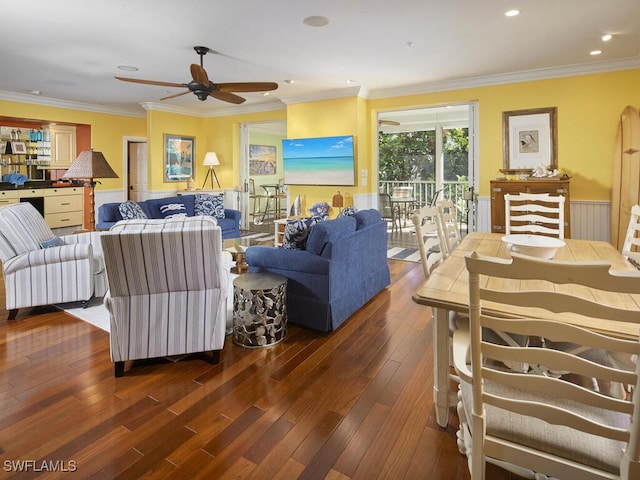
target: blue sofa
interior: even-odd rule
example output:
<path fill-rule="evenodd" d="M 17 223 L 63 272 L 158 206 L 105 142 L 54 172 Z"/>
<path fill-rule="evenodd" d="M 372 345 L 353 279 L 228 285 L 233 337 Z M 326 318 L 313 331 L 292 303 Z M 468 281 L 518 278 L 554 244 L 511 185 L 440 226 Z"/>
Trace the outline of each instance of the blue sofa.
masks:
<path fill-rule="evenodd" d="M 335 330 L 365 303 L 390 284 L 390 275 L 387 258 L 387 234 L 386 223 L 378 210 L 361 210 L 354 215 L 318 222 L 311 230 L 304 250 L 259 246 L 250 246 L 246 252 L 246 260 L 249 265 L 249 272 L 270 272 L 287 277 L 287 303 L 288 321 L 300 325 L 324 332 Z"/>
<path fill-rule="evenodd" d="M 169 203 L 179 202 L 185 205 L 187 216 L 194 216 L 194 211 L 195 195 L 189 194 L 177 196 L 153 199 L 137 202 L 149 219 L 150 218 L 161 219 L 163 216 L 160 211 L 160 206 Z M 108 230 L 117 222 L 123 219 L 119 209 L 121 202 L 101 204 L 98 209 L 98 219 L 95 226 L 97 230 Z M 222 239 L 236 238 L 240 237 L 240 229 L 241 211 L 230 209 L 225 209 L 225 219 L 217 219 L 222 232 Z"/>

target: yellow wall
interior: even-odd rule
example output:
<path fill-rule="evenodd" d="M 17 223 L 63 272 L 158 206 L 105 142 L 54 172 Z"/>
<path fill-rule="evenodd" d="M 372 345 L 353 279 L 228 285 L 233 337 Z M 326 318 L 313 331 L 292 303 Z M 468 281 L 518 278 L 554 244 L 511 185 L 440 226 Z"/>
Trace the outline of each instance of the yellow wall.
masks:
<path fill-rule="evenodd" d="M 286 120 L 286 110 L 277 110 L 275 111 L 254 113 L 229 116 L 208 118 L 204 120 L 207 146 L 218 154 L 221 165 L 215 170 L 223 188 L 233 188 L 239 184 L 240 174 L 240 125 L 246 123 L 265 122 L 279 120 Z M 197 177 L 203 179 L 206 173 Z"/>
<path fill-rule="evenodd" d="M 502 141 L 502 111 L 556 106 L 558 110 L 558 165 L 561 172 L 571 175 L 571 196 L 573 200 L 610 200 L 611 167 L 616 145 L 616 132 L 620 114 L 626 105 L 640 106 L 640 69 L 503 85 L 376 100 L 369 101 L 373 119 L 376 112 L 380 111 L 475 101 L 479 101 L 479 151 L 480 173 L 479 177 L 480 195 L 489 196 L 489 181 L 501 175 L 499 169 L 503 167 Z M 375 146 L 376 138 L 372 134 L 370 141 Z"/>
<path fill-rule="evenodd" d="M 344 98 L 294 104 L 287 107 L 287 138 L 324 137 L 328 136 L 349 135 L 355 135 L 356 168 L 355 177 L 356 186 L 352 187 L 336 186 L 304 186 L 290 185 L 289 190 L 293 199 L 299 194 L 303 200 L 302 208 L 308 208 L 316 202 L 325 201 L 330 203 L 334 194 L 339 191 L 343 194 L 371 191 L 372 166 L 366 101 L 357 97 Z M 361 172 L 364 168 L 368 173 L 366 186 L 360 186 Z"/>
<path fill-rule="evenodd" d="M 146 119 L 27 104 L 0 100 L 0 112 L 2 116 L 84 124 L 92 126 L 92 147 L 103 152 L 115 171 L 122 177 L 124 161 L 122 157 L 122 136 L 146 136 L 149 141 L 149 185 L 151 192 L 184 188 L 184 183 L 164 183 L 163 178 L 163 137 L 165 133 L 194 136 L 196 140 L 196 186 L 201 186 L 207 171 L 201 164 L 205 151 L 213 150 L 219 155 L 222 164 L 215 170 L 223 188 L 233 188 L 240 182 L 240 124 L 286 119 L 289 138 L 317 136 L 355 135 L 357 156 L 356 187 L 290 187 L 292 195 L 303 194 L 309 203 L 320 200 L 329 201 L 338 189 L 344 194 L 374 192 L 377 166 L 373 158 L 377 141 L 376 114 L 383 111 L 477 101 L 479 105 L 479 125 L 480 195 L 488 196 L 488 181 L 497 177 L 502 166 L 502 111 L 556 106 L 558 110 L 558 162 L 560 170 L 572 177 L 572 200 L 610 200 L 611 166 L 615 150 L 616 131 L 620 114 L 626 105 L 640 106 L 640 69 L 449 91 L 373 100 L 352 97 L 288 105 L 286 110 L 206 118 L 149 110 Z M 121 179 L 106 180 L 97 188 L 110 189 L 124 188 Z M 366 170 L 366 185 L 362 185 L 362 169 Z"/>

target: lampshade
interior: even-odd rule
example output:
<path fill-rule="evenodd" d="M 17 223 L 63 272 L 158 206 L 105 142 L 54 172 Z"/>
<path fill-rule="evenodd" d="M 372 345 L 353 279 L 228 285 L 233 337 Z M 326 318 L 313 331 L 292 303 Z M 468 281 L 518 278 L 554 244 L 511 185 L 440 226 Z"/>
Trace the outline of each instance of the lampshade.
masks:
<path fill-rule="evenodd" d="M 205 155 L 203 165 L 207 166 L 211 166 L 220 165 L 219 159 L 218 158 L 215 152 L 207 152 Z"/>
<path fill-rule="evenodd" d="M 112 169 L 101 152 L 90 149 L 81 152 L 63 176 L 62 179 L 83 179 L 106 178 L 118 178 L 117 174 Z"/>

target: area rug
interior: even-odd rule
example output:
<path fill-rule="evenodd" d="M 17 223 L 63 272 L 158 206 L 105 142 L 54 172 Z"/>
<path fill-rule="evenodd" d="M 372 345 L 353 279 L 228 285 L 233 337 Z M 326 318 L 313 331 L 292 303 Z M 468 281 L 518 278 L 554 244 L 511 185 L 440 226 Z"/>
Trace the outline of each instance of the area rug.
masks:
<path fill-rule="evenodd" d="M 108 311 L 103 304 L 103 298 L 92 298 L 87 307 L 83 309 L 81 302 L 75 302 L 56 306 L 62 310 L 71 315 L 95 326 L 105 331 L 110 332 L 110 323 Z"/>
<path fill-rule="evenodd" d="M 390 247 L 387 251 L 387 258 L 390 259 L 417 262 L 421 262 L 419 250 L 415 248 Z"/>

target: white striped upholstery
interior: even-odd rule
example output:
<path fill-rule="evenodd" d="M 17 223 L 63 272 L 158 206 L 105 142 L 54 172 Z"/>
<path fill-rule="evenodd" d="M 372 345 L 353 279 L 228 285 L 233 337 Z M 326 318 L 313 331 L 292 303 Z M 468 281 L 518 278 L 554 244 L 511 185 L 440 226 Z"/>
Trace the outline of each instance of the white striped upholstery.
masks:
<path fill-rule="evenodd" d="M 119 222 L 108 232 L 103 233 L 101 238 L 108 278 L 109 291 L 105 297 L 105 304 L 110 313 L 111 327 L 111 354 L 113 362 L 221 350 L 224 346 L 227 298 L 229 294 L 231 256 L 222 250 L 221 230 L 213 219 L 206 217 L 189 217 L 163 220 L 132 220 Z"/>
<path fill-rule="evenodd" d="M 0 207 L 0 257 L 2 262 L 6 296 L 6 310 L 15 310 L 20 308 L 88 300 L 96 293 L 100 296 L 104 295 L 106 282 L 102 260 L 93 250 L 98 236 L 85 234 L 62 236 L 64 245 L 43 249 L 39 244 L 54 237 L 53 233 L 37 210 L 27 202 Z"/>

